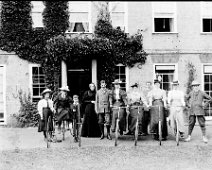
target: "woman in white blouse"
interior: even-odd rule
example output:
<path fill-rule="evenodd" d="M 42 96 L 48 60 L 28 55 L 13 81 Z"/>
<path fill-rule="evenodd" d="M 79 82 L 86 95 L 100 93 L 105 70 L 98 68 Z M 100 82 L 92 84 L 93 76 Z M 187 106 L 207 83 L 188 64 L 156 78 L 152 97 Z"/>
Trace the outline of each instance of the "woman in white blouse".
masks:
<path fill-rule="evenodd" d="M 45 141 L 46 139 L 47 122 L 49 117 L 49 116 L 53 116 L 54 109 L 53 106 L 53 102 L 50 98 L 51 89 L 50 91 L 50 89 L 46 89 L 41 93 L 42 95 L 42 99 L 39 101 L 37 106 L 38 112 L 40 116 L 39 121 L 38 132 L 43 132 L 44 138 Z M 53 131 L 53 123 L 51 120 L 49 130 L 52 131 Z"/>
<path fill-rule="evenodd" d="M 184 95 L 183 91 L 180 91 L 179 88 L 179 82 L 177 81 L 173 81 L 172 86 L 173 84 L 173 90 L 169 91 L 168 96 L 168 102 L 170 105 L 170 113 L 169 117 L 170 123 L 171 128 L 173 129 L 175 134 L 176 134 L 176 125 L 175 120 L 177 119 L 179 123 L 179 132 L 181 136 L 181 137 L 185 137 L 183 136 L 185 132 L 184 125 L 183 112 L 183 108 L 185 105 L 184 99 Z"/>

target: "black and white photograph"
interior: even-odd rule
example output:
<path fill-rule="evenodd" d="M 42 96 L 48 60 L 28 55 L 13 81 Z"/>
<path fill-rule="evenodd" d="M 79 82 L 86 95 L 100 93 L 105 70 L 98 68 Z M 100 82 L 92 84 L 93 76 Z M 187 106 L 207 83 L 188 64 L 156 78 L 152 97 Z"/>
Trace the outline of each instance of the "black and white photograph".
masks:
<path fill-rule="evenodd" d="M 0 170 L 125 170 L 212 170 L 212 1 L 0 1 Z"/>

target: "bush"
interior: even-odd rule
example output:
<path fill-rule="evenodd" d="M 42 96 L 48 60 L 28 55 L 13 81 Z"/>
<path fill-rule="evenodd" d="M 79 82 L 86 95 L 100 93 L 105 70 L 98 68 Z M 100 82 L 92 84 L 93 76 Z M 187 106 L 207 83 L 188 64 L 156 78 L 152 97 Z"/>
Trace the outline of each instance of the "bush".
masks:
<path fill-rule="evenodd" d="M 18 114 L 13 114 L 13 116 L 17 119 L 17 123 L 18 123 L 20 127 L 36 127 L 38 125 L 39 115 L 37 109 L 36 104 L 32 102 L 32 99 L 30 93 L 28 95 L 21 90 L 19 90 L 18 95 L 19 93 L 19 97 L 20 105 L 21 103 L 20 109 Z"/>

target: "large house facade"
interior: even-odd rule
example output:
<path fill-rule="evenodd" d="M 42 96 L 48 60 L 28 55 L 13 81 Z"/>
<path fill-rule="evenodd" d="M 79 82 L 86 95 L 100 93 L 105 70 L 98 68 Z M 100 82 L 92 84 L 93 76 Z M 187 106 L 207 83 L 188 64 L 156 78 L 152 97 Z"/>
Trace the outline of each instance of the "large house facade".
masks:
<path fill-rule="evenodd" d="M 137 82 L 142 88 L 148 80 L 152 82 L 156 78 L 160 78 L 162 82 L 162 88 L 168 91 L 171 89 L 171 83 L 174 79 L 178 79 L 180 83 L 180 88 L 185 92 L 188 79 L 188 69 L 187 64 L 192 63 L 196 70 L 196 78 L 201 84 L 201 89 L 205 91 L 212 96 L 212 2 L 195 2 L 189 1 L 185 2 L 181 1 L 177 2 L 172 1 L 154 2 L 148 1 L 142 2 L 136 1 L 130 2 L 114 2 L 110 1 L 109 6 L 111 14 L 112 23 L 114 27 L 119 26 L 131 35 L 137 33 L 139 29 L 143 36 L 143 46 L 148 55 L 145 65 L 136 64 L 133 68 L 128 68 L 121 64 L 117 65 L 116 73 L 117 77 L 123 81 L 122 88 L 128 90 L 131 84 Z M 13 53 L 8 53 L 0 50 L 0 124 L 8 124 L 10 115 L 18 112 L 20 105 L 18 97 L 18 92 L 20 89 L 32 95 L 33 101 L 38 101 L 41 93 L 45 86 L 45 76 L 40 66 L 21 59 Z M 95 24 L 97 20 L 98 10 L 98 2 L 92 1 L 69 1 L 70 26 L 66 34 L 73 34 L 81 32 L 89 33 L 93 33 Z M 68 64 L 62 62 L 61 85 L 68 85 L 72 93 L 80 93 L 79 89 L 86 90 L 90 82 L 98 83 L 101 80 L 97 80 L 97 71 L 98 63 L 94 60 L 89 63 L 87 69 L 77 68 L 70 68 Z M 44 8 L 42 1 L 32 1 L 33 7 L 32 11 L 33 27 L 43 27 L 42 18 L 42 12 Z M 210 108 L 205 111 L 208 117 L 212 116 L 212 111 Z"/>

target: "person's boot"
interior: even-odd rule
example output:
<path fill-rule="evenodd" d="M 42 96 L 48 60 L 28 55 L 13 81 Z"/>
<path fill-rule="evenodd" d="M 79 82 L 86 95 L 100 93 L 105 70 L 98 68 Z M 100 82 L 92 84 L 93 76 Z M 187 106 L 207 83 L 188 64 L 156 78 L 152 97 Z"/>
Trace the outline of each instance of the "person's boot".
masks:
<path fill-rule="evenodd" d="M 203 136 L 203 141 L 204 143 L 208 143 L 208 140 L 206 136 Z"/>
<path fill-rule="evenodd" d="M 99 124 L 100 129 L 101 133 L 101 135 L 100 140 L 104 139 L 104 124 Z"/>
<path fill-rule="evenodd" d="M 189 136 L 185 139 L 185 142 L 189 142 L 191 139 L 191 135 L 187 135 Z"/>
<path fill-rule="evenodd" d="M 112 140 L 111 136 L 110 135 L 110 126 L 106 126 L 107 128 L 107 139 Z"/>

